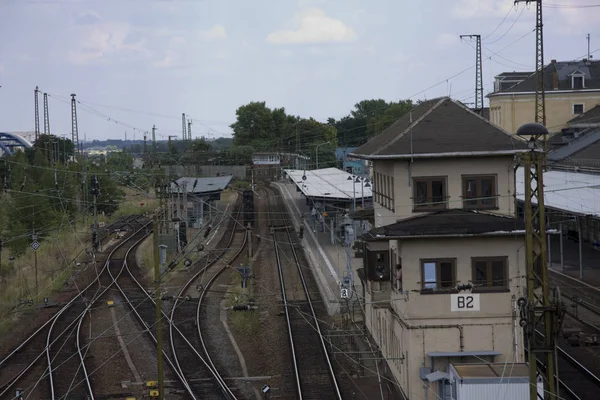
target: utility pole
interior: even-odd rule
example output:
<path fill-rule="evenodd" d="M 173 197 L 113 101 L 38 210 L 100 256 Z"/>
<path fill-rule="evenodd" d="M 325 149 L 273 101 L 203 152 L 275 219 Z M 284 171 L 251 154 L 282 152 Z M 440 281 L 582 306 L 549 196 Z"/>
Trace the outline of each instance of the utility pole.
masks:
<path fill-rule="evenodd" d="M 586 37 L 587 39 L 587 59 L 589 62 L 590 58 L 590 42 L 591 38 L 589 32 Z"/>
<path fill-rule="evenodd" d="M 145 156 L 147 153 L 147 132 L 144 132 L 143 141 L 144 141 L 143 146 L 143 150 Z"/>
<path fill-rule="evenodd" d="M 481 115 L 484 106 L 483 85 L 482 61 L 481 40 L 481 35 L 475 34 L 471 34 L 467 35 L 460 35 L 461 40 L 466 37 L 473 39 L 476 39 L 476 66 L 475 89 L 475 112 Z"/>
<path fill-rule="evenodd" d="M 192 120 L 190 120 L 192 119 L 188 120 L 188 128 L 187 132 L 188 134 L 188 138 L 191 142 L 192 138 L 192 128 L 191 130 L 192 124 Z"/>
<path fill-rule="evenodd" d="M 38 139 L 40 134 L 40 130 L 39 111 L 38 97 L 39 89 L 37 85 L 34 91 L 34 100 L 35 120 L 35 141 L 37 142 Z"/>
<path fill-rule="evenodd" d="M 518 303 L 521 311 L 520 325 L 524 328 L 525 339 L 528 349 L 530 400 L 537 400 L 537 375 L 542 376 L 544 384 L 544 400 L 558 400 L 558 387 L 555 377 L 557 362 L 555 355 L 558 335 L 562 321 L 563 308 L 556 292 L 551 298 L 548 275 L 547 254 L 547 238 L 544 199 L 543 173 L 545 164 L 545 152 L 537 147 L 538 141 L 549 133 L 545 127 L 537 123 L 524 124 L 518 130 L 516 135 L 529 138 L 529 151 L 522 156 L 524 174 L 525 196 L 525 215 L 526 241 L 525 245 L 526 257 L 527 297 L 519 299 Z M 538 338 L 538 331 L 543 332 L 544 338 Z"/>
<path fill-rule="evenodd" d="M 544 75 L 543 32 L 542 0 L 515 0 L 514 5 L 525 1 L 526 5 L 535 2 L 536 4 L 536 67 L 535 76 L 536 84 L 535 107 L 535 122 L 546 126 L 545 98 Z M 545 153 L 547 150 L 547 135 L 544 135 L 543 140 Z"/>
<path fill-rule="evenodd" d="M 76 102 L 75 98 L 76 94 L 71 94 L 71 105 L 72 127 L 72 140 L 76 154 L 81 154 L 79 146 L 78 128 L 77 113 L 76 106 Z"/>
<path fill-rule="evenodd" d="M 169 136 L 168 137 L 168 142 L 169 152 L 172 153 L 173 153 L 172 137 L 173 138 L 177 138 L 177 136 L 175 135 L 171 135 Z"/>
<path fill-rule="evenodd" d="M 157 149 L 156 138 L 156 129 L 157 129 L 154 124 L 152 128 L 152 141 L 153 153 L 156 153 Z"/>
<path fill-rule="evenodd" d="M 49 119 L 48 100 L 47 93 L 43 93 L 44 109 L 44 132 L 46 135 L 50 135 L 50 123 Z"/>
<path fill-rule="evenodd" d="M 159 248 L 159 227 L 160 221 L 158 215 L 155 215 L 153 223 L 153 239 L 154 267 L 155 289 L 155 310 L 157 345 L 157 369 L 159 392 L 159 400 L 164 400 L 164 377 L 163 354 L 163 342 L 162 319 L 162 303 L 160 261 Z M 164 209 L 161 207 L 159 211 L 159 215 L 164 213 Z M 158 193 L 159 197 L 163 193 Z"/>
<path fill-rule="evenodd" d="M 185 113 L 182 113 L 182 140 L 187 140 L 186 123 L 186 118 Z"/>
<path fill-rule="evenodd" d="M 98 225 L 97 202 L 97 198 L 100 194 L 99 184 L 97 175 L 94 175 L 92 179 L 93 208 L 94 218 L 93 230 L 92 235 L 92 242 L 94 250 L 97 251 L 99 250 Z"/>

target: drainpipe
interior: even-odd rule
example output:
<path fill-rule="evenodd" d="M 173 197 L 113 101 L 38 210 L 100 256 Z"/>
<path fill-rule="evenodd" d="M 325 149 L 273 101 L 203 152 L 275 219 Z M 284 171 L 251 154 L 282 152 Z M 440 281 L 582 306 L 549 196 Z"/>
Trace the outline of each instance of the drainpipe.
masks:
<path fill-rule="evenodd" d="M 405 328 L 410 330 L 417 329 L 425 330 L 426 329 L 452 329 L 454 328 L 459 330 L 459 340 L 460 352 L 464 351 L 464 327 L 459 324 L 449 324 L 427 325 L 414 325 L 416 326 L 409 325 L 401 318 L 397 314 L 391 313 Z"/>

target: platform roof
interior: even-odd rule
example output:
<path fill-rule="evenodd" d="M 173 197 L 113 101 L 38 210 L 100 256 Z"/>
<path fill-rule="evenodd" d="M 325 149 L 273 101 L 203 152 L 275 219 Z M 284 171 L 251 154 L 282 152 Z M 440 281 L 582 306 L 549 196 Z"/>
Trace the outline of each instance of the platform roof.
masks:
<path fill-rule="evenodd" d="M 544 186 L 544 198 L 545 206 L 571 214 L 582 215 L 591 215 L 596 217 L 600 217 L 600 175 L 588 174 L 575 172 L 551 170 L 545 172 L 543 176 Z M 516 173 L 517 200 L 524 201 L 524 173 L 522 168 L 519 168 Z"/>
<path fill-rule="evenodd" d="M 349 177 L 356 176 L 337 168 L 323 168 L 325 169 L 307 170 L 300 170 L 286 169 L 284 170 L 287 175 L 300 189 L 305 196 L 310 197 L 326 199 L 351 200 L 354 198 L 359 199 L 372 197 L 372 187 L 361 187 L 362 181 L 358 183 L 353 183 L 353 180 L 348 180 Z M 305 181 L 301 178 L 306 175 Z"/>
<path fill-rule="evenodd" d="M 233 177 L 234 176 L 228 175 L 227 176 L 211 177 L 182 177 L 176 180 L 177 184 L 173 182 L 171 184 L 171 189 L 176 192 L 179 188 L 183 189 L 184 185 L 187 193 L 192 194 L 212 193 L 224 190 L 229 184 Z"/>

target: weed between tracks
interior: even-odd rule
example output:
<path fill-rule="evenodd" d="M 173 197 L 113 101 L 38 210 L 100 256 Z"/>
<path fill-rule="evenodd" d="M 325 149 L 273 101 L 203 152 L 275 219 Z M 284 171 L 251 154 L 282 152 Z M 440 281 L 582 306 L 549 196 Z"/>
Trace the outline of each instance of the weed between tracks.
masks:
<path fill-rule="evenodd" d="M 259 318 L 257 310 L 238 311 L 228 310 L 228 318 L 232 323 L 235 329 L 240 333 L 246 335 L 254 335 L 259 332 L 260 324 Z M 228 290 L 228 297 L 227 306 L 230 307 L 237 305 L 248 304 L 248 300 L 253 298 L 254 288 L 254 284 L 252 279 L 248 280 L 248 283 L 245 294 L 241 286 L 242 280 L 240 274 L 235 271 L 230 271 L 231 281 L 233 286 Z"/>

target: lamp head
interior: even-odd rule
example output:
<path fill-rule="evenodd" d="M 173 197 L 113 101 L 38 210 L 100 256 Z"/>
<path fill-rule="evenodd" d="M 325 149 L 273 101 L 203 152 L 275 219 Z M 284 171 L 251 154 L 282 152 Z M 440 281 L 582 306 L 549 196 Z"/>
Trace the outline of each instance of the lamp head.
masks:
<path fill-rule="evenodd" d="M 528 139 L 528 148 L 532 150 L 536 148 L 536 141 L 541 137 L 549 134 L 548 130 L 544 125 L 537 123 L 527 123 L 518 128 L 516 135 L 524 138 Z"/>

